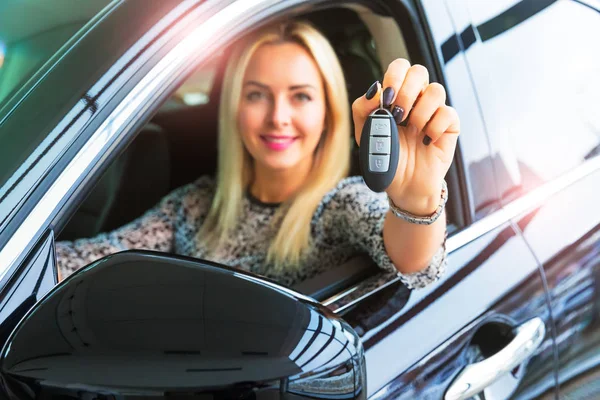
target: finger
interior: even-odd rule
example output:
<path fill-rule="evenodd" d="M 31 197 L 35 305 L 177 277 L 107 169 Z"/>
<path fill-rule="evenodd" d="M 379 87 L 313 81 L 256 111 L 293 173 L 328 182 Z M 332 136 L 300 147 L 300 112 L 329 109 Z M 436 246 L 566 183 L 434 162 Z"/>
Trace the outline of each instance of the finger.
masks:
<path fill-rule="evenodd" d="M 428 136 L 430 137 L 432 143 L 441 142 L 446 139 L 454 140 L 455 141 L 460 131 L 460 121 L 457 113 L 455 109 L 449 106 L 444 105 L 439 107 L 433 116 L 426 125 L 422 131 L 423 137 Z M 449 137 L 453 135 L 453 139 Z"/>
<path fill-rule="evenodd" d="M 372 98 L 368 99 L 367 97 L 367 93 L 364 95 L 358 98 L 353 102 L 352 106 L 352 110 L 353 120 L 355 128 L 355 138 L 359 146 L 360 144 L 360 138 L 363 126 L 368 116 L 371 112 L 379 107 L 379 94 L 375 94 Z M 379 82 L 375 82 L 374 85 L 377 84 L 379 90 Z M 371 91 L 372 87 L 371 86 L 367 92 Z"/>
<path fill-rule="evenodd" d="M 405 59 L 399 58 L 390 63 L 385 73 L 382 86 L 384 90 L 384 107 L 389 107 L 394 101 L 405 79 L 408 72 L 411 67 L 409 62 Z"/>
<path fill-rule="evenodd" d="M 440 107 L 445 104 L 446 98 L 446 92 L 443 86 L 438 83 L 430 83 L 422 94 L 416 101 L 410 115 L 409 124 L 413 125 L 417 128 L 417 132 L 421 132 L 439 108 Z"/>
<path fill-rule="evenodd" d="M 411 66 L 408 71 L 405 79 L 394 102 L 394 104 L 400 107 L 404 110 L 404 116 L 401 121 L 405 120 L 408 114 L 411 110 L 416 100 L 426 88 L 429 83 L 429 74 L 426 68 L 419 64 Z"/>

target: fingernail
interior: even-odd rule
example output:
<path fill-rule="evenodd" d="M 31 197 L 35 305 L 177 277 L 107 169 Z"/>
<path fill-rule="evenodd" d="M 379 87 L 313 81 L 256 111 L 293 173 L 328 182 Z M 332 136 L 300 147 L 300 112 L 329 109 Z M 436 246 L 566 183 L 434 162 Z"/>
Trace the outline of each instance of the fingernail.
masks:
<path fill-rule="evenodd" d="M 430 144 L 432 140 L 429 136 L 425 135 L 423 139 L 423 144 L 427 146 Z"/>
<path fill-rule="evenodd" d="M 398 106 L 394 106 L 391 113 L 396 123 L 396 124 L 400 124 L 404 115 L 404 110 L 402 107 Z"/>
<path fill-rule="evenodd" d="M 371 85 L 367 91 L 365 96 L 367 100 L 371 100 L 375 95 L 377 93 L 378 85 L 378 81 L 377 81 Z"/>
<path fill-rule="evenodd" d="M 393 88 L 391 87 L 387 87 L 383 92 L 383 106 L 388 108 L 391 104 L 393 100 L 395 92 Z"/>
<path fill-rule="evenodd" d="M 399 122 L 399 126 L 406 127 L 407 127 L 411 117 L 412 112 L 412 108 L 408 113 L 405 119 L 400 124 Z"/>

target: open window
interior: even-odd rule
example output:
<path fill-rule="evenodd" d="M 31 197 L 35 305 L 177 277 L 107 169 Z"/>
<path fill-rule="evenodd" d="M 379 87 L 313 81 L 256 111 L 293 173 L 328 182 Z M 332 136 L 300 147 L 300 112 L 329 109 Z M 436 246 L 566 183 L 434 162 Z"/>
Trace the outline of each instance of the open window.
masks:
<path fill-rule="evenodd" d="M 216 171 L 218 112 L 223 66 L 228 53 L 226 47 L 204 62 L 188 75 L 164 102 L 154 106 L 155 112 L 118 156 L 107 157 L 112 162 L 103 168 L 103 174 L 94 178 L 95 185 L 78 207 L 57 237 L 58 241 L 89 237 L 117 228 L 137 218 L 172 191 L 204 175 L 214 175 Z M 355 4 L 342 5 L 300 13 L 297 9 L 282 17 L 308 20 L 325 34 L 336 51 L 345 74 L 350 102 L 362 95 L 375 80 L 380 80 L 390 61 L 400 56 L 428 67 L 432 81 L 441 79 L 429 55 L 424 53 L 428 47 L 422 41 L 424 36 L 416 30 L 423 29 L 417 21 L 412 21 L 407 10 L 387 10 L 381 7 L 375 11 Z M 366 256 L 359 255 L 338 266 L 333 266 L 325 273 L 300 282 L 294 289 L 332 304 L 351 288 L 353 295 L 346 297 L 345 306 L 366 293 L 398 280 L 395 274 L 384 273 Z M 450 233 L 463 228 L 465 219 L 461 200 L 460 163 L 457 158 L 447 177 L 450 193 L 447 209 Z M 360 175 L 357 146 L 353 145 L 351 175 Z M 408 297 L 408 289 L 403 288 L 400 296 Z"/>

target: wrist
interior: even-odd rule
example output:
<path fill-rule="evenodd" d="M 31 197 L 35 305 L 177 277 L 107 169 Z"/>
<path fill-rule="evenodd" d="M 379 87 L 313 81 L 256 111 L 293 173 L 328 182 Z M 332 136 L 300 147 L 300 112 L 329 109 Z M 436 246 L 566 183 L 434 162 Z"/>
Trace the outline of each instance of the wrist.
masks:
<path fill-rule="evenodd" d="M 411 214 L 424 217 L 429 216 L 435 212 L 441 203 L 440 195 L 442 188 L 439 192 L 428 196 L 399 196 L 388 193 L 389 198 L 393 202 L 395 206 Z"/>
<path fill-rule="evenodd" d="M 399 199 L 397 200 L 391 197 L 390 198 L 397 207 L 411 214 L 418 216 L 425 217 L 429 216 L 434 213 L 437 209 L 440 203 L 440 198 L 439 193 L 437 196 L 433 196 L 429 197 L 421 198 Z"/>
<path fill-rule="evenodd" d="M 433 201 L 429 196 L 418 197 L 412 196 L 410 201 L 405 201 L 406 197 L 398 196 L 401 201 L 404 199 L 401 207 L 414 207 L 411 210 L 400 208 L 388 193 L 388 200 L 390 204 L 390 212 L 400 218 L 411 223 L 423 225 L 429 225 L 435 222 L 443 212 L 448 198 L 448 192 L 446 182 L 442 180 L 442 186 L 437 205 L 434 212 L 429 212 L 428 208 Z M 418 215 L 415 211 L 423 213 Z"/>

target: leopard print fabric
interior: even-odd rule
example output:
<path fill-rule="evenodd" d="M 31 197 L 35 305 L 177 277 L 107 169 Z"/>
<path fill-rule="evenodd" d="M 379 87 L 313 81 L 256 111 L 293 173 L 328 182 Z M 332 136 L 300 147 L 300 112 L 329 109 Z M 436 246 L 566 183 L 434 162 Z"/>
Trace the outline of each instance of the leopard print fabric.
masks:
<path fill-rule="evenodd" d="M 134 221 L 114 231 L 100 234 L 94 238 L 57 242 L 57 257 L 63 279 L 93 261 L 113 253 L 130 249 L 142 249 L 173 253 L 210 260 L 265 276 L 287 286 L 291 286 L 342 263 L 361 253 L 367 253 L 385 271 L 397 273 L 385 250 L 382 233 L 385 216 L 389 206 L 386 195 L 373 192 L 366 186 L 361 176 L 345 178 L 324 197 L 314 214 L 311 223 L 312 244 L 301 265 L 291 266 L 277 270 L 265 261 L 269 245 L 277 233 L 278 222 L 276 212 L 280 205 L 262 203 L 247 193 L 243 200 L 242 214 L 234 233 L 215 251 L 209 252 L 197 238 L 198 231 L 207 215 L 215 189 L 215 180 L 207 176 L 174 191 L 161 200 L 159 204 Z M 402 282 L 410 288 L 421 288 L 438 279 L 444 271 L 446 264 L 446 250 L 444 241 L 427 268 L 416 273 L 399 275 Z"/>

